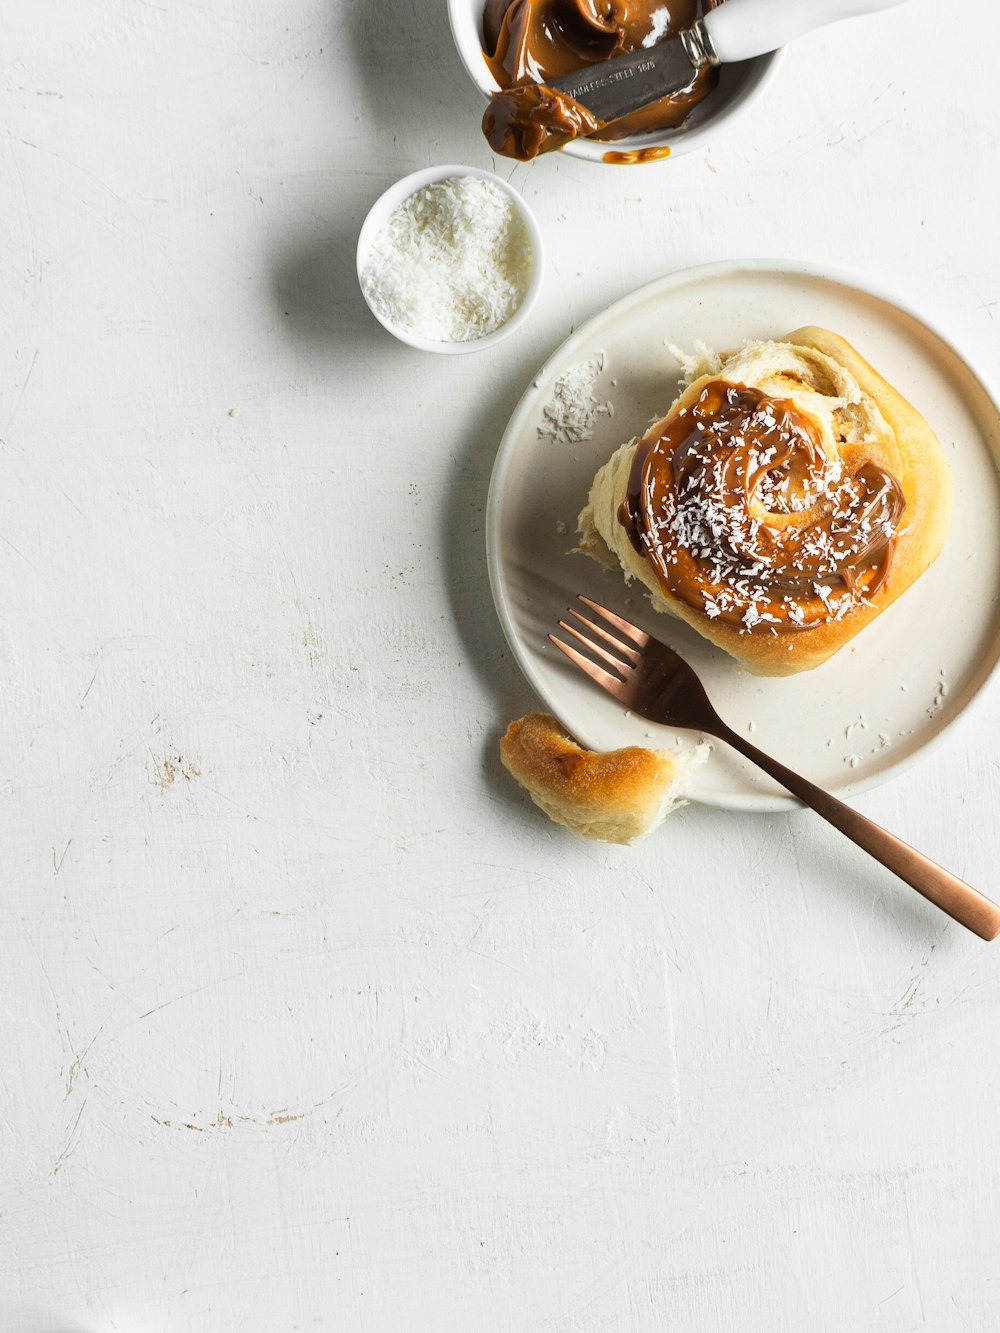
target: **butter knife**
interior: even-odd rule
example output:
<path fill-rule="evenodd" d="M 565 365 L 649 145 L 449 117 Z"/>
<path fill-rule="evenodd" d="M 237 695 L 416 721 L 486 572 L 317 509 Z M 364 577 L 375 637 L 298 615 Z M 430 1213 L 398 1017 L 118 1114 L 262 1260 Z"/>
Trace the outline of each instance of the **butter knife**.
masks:
<path fill-rule="evenodd" d="M 774 50 L 811 31 L 841 20 L 869 14 L 901 4 L 904 0 L 727 0 L 676 36 L 652 46 L 589 66 L 545 83 L 581 104 L 603 123 L 613 121 L 690 85 L 694 73 L 705 67 L 742 61 Z"/>

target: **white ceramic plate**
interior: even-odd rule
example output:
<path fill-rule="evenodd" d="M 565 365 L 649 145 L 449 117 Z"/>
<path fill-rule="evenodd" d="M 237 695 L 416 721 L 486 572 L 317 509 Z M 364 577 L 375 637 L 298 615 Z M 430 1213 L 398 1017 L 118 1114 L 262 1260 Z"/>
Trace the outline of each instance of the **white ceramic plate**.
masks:
<path fill-rule="evenodd" d="M 633 716 L 578 673 L 545 638 L 578 591 L 606 602 L 674 646 L 698 672 L 721 715 L 735 728 L 752 731 L 755 744 L 828 789 L 845 796 L 884 781 L 940 736 L 984 686 L 1000 656 L 1000 411 L 979 376 L 949 343 L 916 314 L 843 274 L 775 261 L 740 261 L 681 272 L 645 286 L 598 315 L 570 337 L 542 369 L 518 405 L 502 441 L 489 491 L 487 536 L 491 583 L 500 620 L 521 668 L 546 705 L 583 744 L 601 751 L 626 745 L 691 746 L 699 740 Z M 654 612 L 643 593 L 573 552 L 577 517 L 597 469 L 617 447 L 665 412 L 676 394 L 680 370 L 665 343 L 689 347 L 699 338 L 715 349 L 733 348 L 747 338 L 776 338 L 806 323 L 826 326 L 843 335 L 925 415 L 941 440 L 955 478 L 956 517 L 945 551 L 928 573 L 829 662 L 811 672 L 782 679 L 755 678 L 681 622 Z M 612 401 L 615 416 L 600 418 L 592 440 L 564 446 L 537 434 L 558 377 L 598 353 L 606 359 L 595 396 Z M 691 799 L 726 808 L 765 811 L 794 805 L 771 780 L 719 743 L 692 780 Z"/>

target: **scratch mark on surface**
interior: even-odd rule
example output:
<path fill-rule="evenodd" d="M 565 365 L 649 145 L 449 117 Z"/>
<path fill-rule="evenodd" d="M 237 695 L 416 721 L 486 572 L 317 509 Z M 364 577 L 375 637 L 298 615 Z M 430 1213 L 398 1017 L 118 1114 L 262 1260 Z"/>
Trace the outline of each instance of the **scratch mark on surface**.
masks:
<path fill-rule="evenodd" d="M 518 975 L 523 975 L 522 970 L 498 958 L 466 946 L 466 951 L 485 960 L 505 968 L 513 972 Z"/>
<path fill-rule="evenodd" d="M 528 875 L 559 887 L 562 882 L 552 875 L 536 869 L 521 866 L 516 868 L 519 873 Z M 509 873 L 513 870 L 512 866 L 495 863 L 473 862 L 472 865 L 477 868 L 494 869 Z M 587 859 L 594 859 L 584 854 Z"/>
<path fill-rule="evenodd" d="M 881 1301 L 879 1302 L 879 1306 L 883 1305 L 901 1292 L 905 1288 L 901 1286 L 892 1293 Z"/>
<path fill-rule="evenodd" d="M 20 407 L 37 361 L 40 349 L 36 345 L 28 370 L 17 397 L 6 419 L 4 427 L 5 432 L 9 429 Z"/>
<path fill-rule="evenodd" d="M 0 534 L 0 541 L 10 550 L 27 564 L 32 565 L 32 562 L 29 557 L 5 537 Z"/>
<path fill-rule="evenodd" d="M 891 1021 L 889 1026 L 883 1029 L 881 1035 L 886 1035 L 902 1026 L 905 1020 L 915 1020 L 925 1008 L 925 1001 L 917 1008 L 910 1009 L 921 990 L 922 978 L 918 975 L 909 979 L 900 1000 L 892 1007 L 887 1016 Z"/>
<path fill-rule="evenodd" d="M 308 620 L 301 637 L 301 644 L 305 652 L 307 664 L 311 669 L 315 669 L 322 662 L 326 655 L 326 647 L 320 632 L 311 620 Z"/>
<path fill-rule="evenodd" d="M 439 1079 L 446 1079 L 446 1081 L 453 1082 L 453 1080 L 447 1079 L 445 1075 L 439 1070 L 435 1069 L 419 1056 L 414 1056 L 414 1063 L 418 1065 Z"/>
<path fill-rule="evenodd" d="M 87 961 L 91 969 L 98 974 L 112 992 L 117 993 L 117 989 L 108 976 L 94 963 L 88 959 Z"/>
<path fill-rule="evenodd" d="M 910 1262 L 917 1293 L 921 1316 L 921 1322 L 926 1323 L 926 1311 L 921 1288 L 917 1258 L 915 1240 L 906 1189 L 904 1185 L 903 1194 L 903 1202 L 910 1256 Z"/>
<path fill-rule="evenodd" d="M 61 869 L 66 856 L 73 840 L 71 836 L 67 842 L 62 854 L 57 857 L 56 849 L 52 848 L 53 868 L 54 877 L 58 875 Z"/>
<path fill-rule="evenodd" d="M 64 1097 L 68 1098 L 71 1094 L 77 1078 L 83 1067 L 83 1063 L 104 1027 L 103 1023 L 85 1048 L 77 1054 L 67 1069 L 66 1092 Z"/>
<path fill-rule="evenodd" d="M 475 930 L 465 946 L 466 950 L 471 950 L 471 946 L 480 933 L 486 921 L 488 915 L 488 911 L 494 899 L 492 895 L 484 905 L 481 915 Z"/>
<path fill-rule="evenodd" d="M 200 770 L 192 761 L 187 761 L 180 755 L 170 757 L 166 757 L 161 760 L 154 760 L 153 773 L 149 780 L 152 785 L 158 786 L 161 790 L 165 790 L 173 785 L 178 776 L 188 782 L 201 775 Z"/>
<path fill-rule="evenodd" d="M 94 669 L 93 674 L 81 698 L 79 706 L 82 709 L 96 679 L 99 670 L 99 666 Z"/>
<path fill-rule="evenodd" d="M 139 1016 L 137 1021 L 142 1021 L 162 1009 L 198 994 L 216 984 L 212 982 L 157 1005 Z"/>
<path fill-rule="evenodd" d="M 295 1112 L 288 1108 L 281 1108 L 261 1116 L 240 1114 L 231 1109 L 228 1113 L 220 1107 L 213 1121 L 202 1124 L 192 1121 L 183 1121 L 175 1124 L 171 1119 L 162 1119 L 150 1113 L 150 1119 L 163 1128 L 174 1129 L 183 1128 L 199 1132 L 222 1131 L 231 1130 L 245 1126 L 259 1129 L 286 1124 L 302 1120 L 334 1101 L 340 1092 L 333 1092 L 300 1112 Z M 342 1106 L 333 1118 L 340 1118 Z"/>
<path fill-rule="evenodd" d="M 261 517 L 271 531 L 275 549 L 288 572 L 296 606 L 300 605 L 299 587 L 298 582 L 294 569 L 281 540 L 265 499 L 261 494 L 252 477 L 248 476 L 247 481 L 250 488 L 254 493 L 258 501 Z"/>
<path fill-rule="evenodd" d="M 77 1147 L 79 1140 L 78 1131 L 82 1115 L 87 1104 L 86 1099 L 81 1105 L 73 1122 L 64 1146 L 52 1168 L 52 1175 L 57 1175 L 61 1167 Z"/>
<path fill-rule="evenodd" d="M 125 199 L 111 188 L 101 177 L 78 162 L 54 150 L 45 148 L 31 141 L 21 139 L 17 141 L 24 146 L 41 153 L 77 171 L 92 180 L 120 204 L 125 204 Z"/>

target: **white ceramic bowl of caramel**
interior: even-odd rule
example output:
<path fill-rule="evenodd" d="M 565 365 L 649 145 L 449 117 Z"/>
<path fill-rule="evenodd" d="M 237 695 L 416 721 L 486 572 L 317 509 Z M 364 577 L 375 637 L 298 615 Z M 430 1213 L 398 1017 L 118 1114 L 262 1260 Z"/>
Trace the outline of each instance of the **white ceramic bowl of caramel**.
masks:
<path fill-rule="evenodd" d="M 660 128 L 615 139 L 576 139 L 560 151 L 586 161 L 613 165 L 659 160 L 704 147 L 758 100 L 776 71 L 781 51 L 720 69 L 718 85 L 705 96 L 679 128 Z M 588 12 L 607 15 L 609 24 L 619 17 L 641 37 L 640 45 L 657 38 L 666 17 L 680 18 L 680 27 L 702 10 L 696 0 L 595 0 L 534 0 L 534 10 L 542 20 L 549 17 L 579 22 Z M 448 0 L 449 18 L 455 46 L 469 76 L 487 100 L 500 87 L 487 59 L 487 38 L 484 25 L 488 0 Z M 505 7 L 505 0 L 491 0 L 495 15 Z"/>

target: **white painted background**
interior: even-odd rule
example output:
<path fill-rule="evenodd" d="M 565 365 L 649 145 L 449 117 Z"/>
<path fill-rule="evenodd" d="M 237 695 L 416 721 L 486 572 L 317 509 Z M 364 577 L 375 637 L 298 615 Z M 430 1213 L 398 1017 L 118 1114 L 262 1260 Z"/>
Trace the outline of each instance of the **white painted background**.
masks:
<path fill-rule="evenodd" d="M 638 850 L 580 844 L 546 822 L 498 768 L 495 741 L 506 722 L 535 704 L 503 647 L 487 590 L 481 511 L 501 429 L 528 379 L 573 324 L 659 273 L 723 257 L 777 255 L 838 265 L 900 290 L 990 368 L 1000 356 L 998 9 L 987 0 L 959 7 L 974 38 L 967 54 L 944 40 L 949 7 L 921 0 L 874 20 L 805 40 L 790 54 L 768 101 L 707 154 L 634 170 L 606 170 L 558 157 L 512 173 L 541 218 L 553 257 L 543 301 L 524 335 L 480 356 L 437 360 L 397 346 L 371 319 L 356 289 L 352 248 L 366 208 L 393 179 L 426 163 L 491 163 L 438 0 L 13 0 L 3 15 L 0 158 L 0 737 L 0 1330 L 4 1333 L 611 1333 L 989 1332 L 1000 1327 L 1000 953 L 963 934 L 807 815 L 755 817 L 688 808 Z M 977 885 L 998 889 L 996 696 L 926 764 L 860 804 Z"/>

